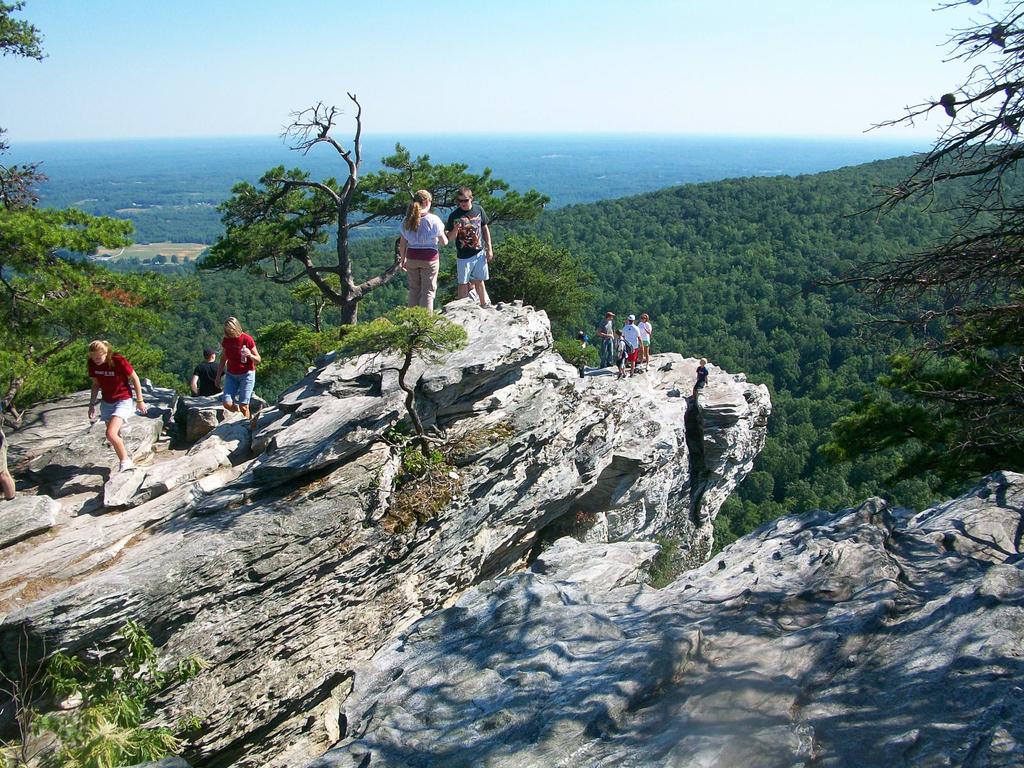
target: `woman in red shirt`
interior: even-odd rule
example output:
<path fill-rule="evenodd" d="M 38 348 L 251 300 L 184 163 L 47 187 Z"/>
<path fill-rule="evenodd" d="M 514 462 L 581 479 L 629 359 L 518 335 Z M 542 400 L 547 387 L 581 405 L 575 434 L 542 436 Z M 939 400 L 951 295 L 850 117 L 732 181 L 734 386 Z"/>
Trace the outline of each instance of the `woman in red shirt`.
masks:
<path fill-rule="evenodd" d="M 239 321 L 234 317 L 228 317 L 224 324 L 223 353 L 217 370 L 216 383 L 223 388 L 222 399 L 225 410 L 234 412 L 239 410 L 246 418 L 250 416 L 249 404 L 255 384 L 255 367 L 261 360 L 253 338 L 242 331 Z"/>
<path fill-rule="evenodd" d="M 120 472 L 131 469 L 134 465 L 119 434 L 122 424 L 137 411 L 144 416 L 146 411 L 140 380 L 129 361 L 121 355 L 114 353 L 109 341 L 95 340 L 89 344 L 88 374 L 93 380 L 88 414 L 90 422 L 96 420 L 97 394 L 102 393 L 100 405 L 100 419 L 107 423 L 106 438 L 114 449 L 118 459 Z M 132 407 L 131 388 L 136 392 L 135 408 Z"/>

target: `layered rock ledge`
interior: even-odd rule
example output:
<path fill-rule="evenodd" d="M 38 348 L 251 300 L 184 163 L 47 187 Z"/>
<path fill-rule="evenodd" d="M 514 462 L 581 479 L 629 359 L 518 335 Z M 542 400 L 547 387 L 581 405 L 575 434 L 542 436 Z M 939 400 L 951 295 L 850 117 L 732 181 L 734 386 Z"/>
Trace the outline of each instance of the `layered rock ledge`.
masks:
<path fill-rule="evenodd" d="M 680 542 L 680 558 L 696 564 L 710 552 L 713 520 L 723 500 L 749 470 L 764 440 L 770 405 L 766 388 L 712 367 L 710 385 L 695 402 L 689 398 L 697 361 L 674 355 L 654 356 L 649 372 L 622 383 L 599 371 L 582 378 L 553 352 L 545 313 L 513 304 L 486 311 L 463 300 L 444 310 L 469 333 L 469 345 L 439 363 L 414 368 L 420 416 L 444 441 L 456 465 L 459 492 L 437 516 L 401 531 L 383 524 L 393 500 L 401 453 L 385 436 L 403 417 L 402 394 L 384 359 L 334 360 L 314 371 L 261 415 L 253 431 L 238 421 L 224 421 L 187 452 L 164 450 L 140 458 L 138 484 L 104 506 L 95 480 L 85 487 L 52 478 L 77 477 L 73 457 L 87 444 L 104 450 L 96 430 L 70 430 L 30 460 L 33 474 L 63 505 L 49 530 L 12 535 L 0 553 L 0 651 L 5 668 L 15 663 L 23 631 L 35 652 L 61 650 L 100 656 L 117 644 L 117 630 L 130 618 L 146 626 L 167 659 L 197 654 L 209 664 L 199 677 L 170 694 L 161 715 L 168 720 L 190 712 L 203 721 L 190 762 L 204 766 L 301 766 L 347 734 L 344 706 L 357 665 L 420 617 L 450 604 L 475 583 L 523 569 L 547 543 L 567 531 L 589 540 L 614 541 L 671 536 Z"/>
<path fill-rule="evenodd" d="M 754 532 L 661 591 L 645 587 L 640 573 L 653 554 L 649 544 L 584 545 L 564 538 L 536 560 L 529 572 L 480 583 L 449 608 L 419 621 L 355 672 L 355 689 L 343 707 L 348 732 L 335 748 L 308 768 L 406 768 L 424 766 L 512 768 L 676 766 L 680 768 L 749 766 L 1018 766 L 1024 764 L 1024 567 L 1021 550 L 1024 527 L 1024 476 L 1000 472 L 961 498 L 915 515 L 873 500 L 846 512 L 781 518 Z"/>

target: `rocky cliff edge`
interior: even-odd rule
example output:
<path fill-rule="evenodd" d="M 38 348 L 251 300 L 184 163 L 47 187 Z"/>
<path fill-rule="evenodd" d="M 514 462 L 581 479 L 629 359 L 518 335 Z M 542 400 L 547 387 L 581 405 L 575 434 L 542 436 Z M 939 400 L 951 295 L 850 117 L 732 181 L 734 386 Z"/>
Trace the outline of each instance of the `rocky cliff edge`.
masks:
<path fill-rule="evenodd" d="M 516 304 L 485 311 L 466 300 L 446 306 L 445 314 L 466 329 L 470 344 L 437 364 L 420 364 L 413 370 L 421 419 L 444 440 L 455 495 L 441 512 L 401 526 L 391 516 L 402 458 L 388 432 L 403 419 L 402 394 L 384 359 L 334 359 L 311 373 L 249 427 L 227 419 L 185 452 L 160 446 L 160 431 L 173 406 L 173 393 L 152 392 L 166 407 L 153 418 L 131 421 L 129 445 L 140 467 L 112 476 L 112 451 L 102 446 L 102 431 L 84 423 L 84 396 L 45 405 L 26 418 L 35 427 L 9 436 L 20 483 L 46 491 L 0 507 L 0 662 L 11 668 L 27 635 L 32 654 L 62 650 L 98 657 L 117 644 L 117 630 L 130 618 L 144 624 L 168 660 L 196 653 L 208 664 L 199 677 L 170 694 L 161 711 L 166 721 L 188 712 L 203 720 L 191 761 L 202 766 L 298 766 L 347 735 L 346 703 L 357 667 L 397 633 L 430 612 L 448 606 L 473 584 L 520 570 L 533 562 L 544 545 L 566 533 L 597 543 L 668 536 L 678 540 L 683 563 L 698 564 L 710 553 L 713 517 L 763 445 L 770 406 L 767 390 L 712 366 L 709 387 L 693 402 L 696 360 L 656 354 L 648 372 L 621 383 L 603 371 L 582 377 L 553 353 L 546 314 Z"/>

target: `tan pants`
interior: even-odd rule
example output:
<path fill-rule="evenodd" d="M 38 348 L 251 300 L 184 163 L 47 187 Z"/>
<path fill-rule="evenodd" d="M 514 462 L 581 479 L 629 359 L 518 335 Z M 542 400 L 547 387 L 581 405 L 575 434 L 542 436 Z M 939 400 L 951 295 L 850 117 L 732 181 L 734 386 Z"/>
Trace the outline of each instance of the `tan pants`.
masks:
<path fill-rule="evenodd" d="M 432 312 L 436 292 L 439 267 L 439 260 L 428 261 L 416 259 L 408 259 L 406 263 L 409 290 L 408 303 L 409 307 L 420 306 L 426 308 Z"/>

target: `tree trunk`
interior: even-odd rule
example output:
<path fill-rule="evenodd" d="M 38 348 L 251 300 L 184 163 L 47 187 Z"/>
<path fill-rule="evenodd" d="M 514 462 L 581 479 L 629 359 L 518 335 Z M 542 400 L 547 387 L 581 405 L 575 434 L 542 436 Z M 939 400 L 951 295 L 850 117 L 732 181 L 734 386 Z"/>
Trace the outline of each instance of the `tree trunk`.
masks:
<path fill-rule="evenodd" d="M 320 333 L 322 329 L 321 319 L 323 310 L 325 306 L 325 301 L 319 301 L 314 298 L 314 329 L 316 333 Z"/>
<path fill-rule="evenodd" d="M 358 299 L 350 299 L 344 301 L 340 306 L 341 317 L 339 322 L 343 325 L 353 325 L 357 324 L 358 314 Z"/>
<path fill-rule="evenodd" d="M 401 389 L 406 392 L 405 405 L 418 440 L 421 452 L 429 460 L 431 451 L 429 442 L 426 438 L 424 430 L 415 408 L 415 390 L 407 384 L 405 377 L 411 365 L 412 359 L 412 350 L 410 349 L 406 354 L 398 376 L 398 382 Z"/>
<path fill-rule="evenodd" d="M 16 427 L 20 426 L 21 419 L 21 415 L 13 405 L 13 401 L 25 382 L 25 376 L 16 376 L 11 381 L 7 391 L 0 402 L 0 420 L 9 417 L 9 422 L 12 426 Z"/>

